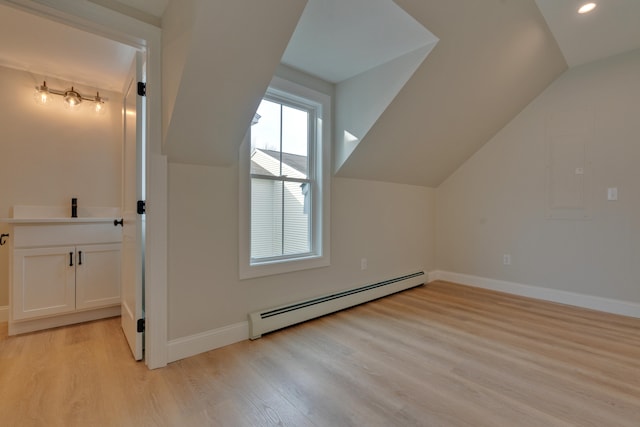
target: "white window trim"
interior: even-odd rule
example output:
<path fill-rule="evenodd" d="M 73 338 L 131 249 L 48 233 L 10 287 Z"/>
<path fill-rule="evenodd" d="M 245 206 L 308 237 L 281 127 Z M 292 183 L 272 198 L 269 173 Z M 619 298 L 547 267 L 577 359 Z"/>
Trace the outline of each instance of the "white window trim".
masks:
<path fill-rule="evenodd" d="M 251 248 L 250 236 L 251 222 L 250 136 L 250 128 L 240 147 L 239 160 L 239 279 L 247 279 L 315 268 L 324 267 L 330 265 L 330 203 L 331 139 L 331 96 L 276 76 L 272 80 L 269 86 L 269 93 L 289 97 L 298 97 L 305 100 L 310 100 L 320 105 L 321 110 L 316 127 L 318 134 L 315 150 L 315 155 L 317 160 L 316 181 L 321 195 L 318 199 L 315 208 L 315 234 L 319 240 L 315 245 L 314 254 L 272 261 L 261 262 L 252 264 L 250 256 Z"/>

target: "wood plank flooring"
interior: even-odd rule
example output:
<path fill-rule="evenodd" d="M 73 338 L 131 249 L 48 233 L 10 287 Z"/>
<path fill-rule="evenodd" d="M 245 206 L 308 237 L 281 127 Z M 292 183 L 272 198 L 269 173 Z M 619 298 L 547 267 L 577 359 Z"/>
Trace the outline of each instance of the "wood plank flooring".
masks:
<path fill-rule="evenodd" d="M 433 283 L 278 332 L 170 364 L 167 368 L 153 371 L 132 360 L 116 318 L 15 337 L 6 337 L 6 323 L 0 327 L 0 426 L 382 426 L 627 426 L 640 427 L 640 319 L 621 317 L 441 282 Z"/>

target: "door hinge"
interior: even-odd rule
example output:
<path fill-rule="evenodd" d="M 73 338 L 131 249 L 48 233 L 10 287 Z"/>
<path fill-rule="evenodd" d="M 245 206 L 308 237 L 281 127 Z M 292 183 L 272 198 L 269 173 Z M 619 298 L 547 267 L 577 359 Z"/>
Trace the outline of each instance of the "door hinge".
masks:
<path fill-rule="evenodd" d="M 146 83 L 144 82 L 138 82 L 137 85 L 137 94 L 140 96 L 146 96 Z"/>
<path fill-rule="evenodd" d="M 145 319 L 138 319 L 137 322 L 137 332 L 140 333 L 144 332 L 145 330 Z"/>
<path fill-rule="evenodd" d="M 137 214 L 141 215 L 146 213 L 146 202 L 143 200 L 138 200 L 137 203 Z"/>

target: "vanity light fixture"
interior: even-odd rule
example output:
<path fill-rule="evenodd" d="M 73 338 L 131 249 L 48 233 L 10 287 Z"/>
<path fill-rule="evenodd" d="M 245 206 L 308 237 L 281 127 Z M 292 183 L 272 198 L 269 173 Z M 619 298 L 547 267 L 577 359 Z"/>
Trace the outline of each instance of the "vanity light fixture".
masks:
<path fill-rule="evenodd" d="M 597 4 L 593 2 L 589 2 L 584 4 L 578 9 L 578 13 L 580 14 L 584 14 L 588 13 L 592 11 L 596 8 Z"/>
<path fill-rule="evenodd" d="M 51 103 L 53 95 L 63 96 L 65 108 L 72 110 L 78 110 L 83 101 L 91 101 L 94 105 L 94 111 L 99 114 L 105 113 L 105 103 L 107 99 L 100 96 L 99 92 L 96 92 L 96 97 L 90 97 L 80 94 L 73 86 L 69 89 L 65 90 L 61 90 L 53 89 L 47 86 L 46 81 L 44 81 L 42 85 L 36 86 L 34 96 L 36 103 L 40 105 L 46 105 Z"/>

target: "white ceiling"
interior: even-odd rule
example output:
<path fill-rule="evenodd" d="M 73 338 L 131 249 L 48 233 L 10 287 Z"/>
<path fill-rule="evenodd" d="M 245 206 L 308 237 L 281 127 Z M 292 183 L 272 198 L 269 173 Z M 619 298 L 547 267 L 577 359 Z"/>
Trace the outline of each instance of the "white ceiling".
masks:
<path fill-rule="evenodd" d="M 87 0 L 100 5 L 104 7 L 118 12 L 155 26 L 160 27 L 163 14 L 170 0 Z"/>
<path fill-rule="evenodd" d="M 437 38 L 390 0 L 309 0 L 300 22 L 284 55 L 283 62 L 332 82 L 338 82 L 395 58 L 407 52 L 437 41 Z M 26 70 L 36 74 L 57 78 L 106 90 L 121 91 L 135 51 L 131 47 L 0 4 L 0 40 L 12 40 L 0 44 L 0 65 Z M 640 47 L 640 0 L 599 0 L 595 11 L 587 15 L 577 15 L 576 10 L 580 0 L 535 0 L 559 45 L 570 67 Z M 108 7 L 120 4 L 160 18 L 170 0 L 93 0 Z"/>
<path fill-rule="evenodd" d="M 135 48 L 83 31 L 68 26 L 12 7 L 0 4 L 0 40 L 12 42 L 0 42 L 0 65 L 30 72 L 36 77 L 44 79 L 54 78 L 98 89 L 122 92 L 124 84 L 135 54 Z"/>
<path fill-rule="evenodd" d="M 640 0 L 591 0 L 597 3 L 596 9 L 588 14 L 581 15 L 576 12 L 579 6 L 587 2 L 583 0 L 535 0 L 566 59 L 567 63 L 571 67 L 620 53 L 640 48 Z"/>
<path fill-rule="evenodd" d="M 436 37 L 391 0 L 309 0 L 293 35 L 282 58 L 283 63 L 333 83 L 338 83 L 422 47 L 434 44 L 438 41 Z"/>
<path fill-rule="evenodd" d="M 113 0 L 119 3 L 121 3 L 125 5 L 144 12 L 158 18 L 161 18 L 165 9 L 166 9 L 169 0 Z"/>

